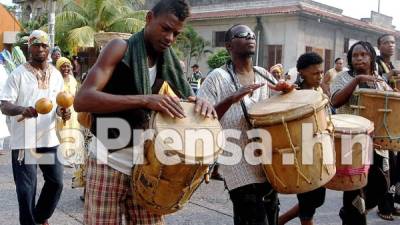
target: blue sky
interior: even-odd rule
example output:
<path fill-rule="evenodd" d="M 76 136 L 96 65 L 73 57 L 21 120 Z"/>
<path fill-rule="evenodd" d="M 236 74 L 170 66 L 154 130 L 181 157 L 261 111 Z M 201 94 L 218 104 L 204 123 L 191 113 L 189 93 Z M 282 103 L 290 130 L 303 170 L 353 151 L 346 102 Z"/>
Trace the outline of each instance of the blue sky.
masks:
<path fill-rule="evenodd" d="M 314 0 L 319 2 L 339 8 L 344 10 L 343 14 L 349 16 L 353 17 L 358 19 L 366 17 L 370 17 L 370 13 L 372 10 L 377 11 L 378 9 L 378 0 Z M 381 0 L 381 13 L 385 14 L 394 18 L 393 23 L 396 27 L 397 30 L 400 30 L 400 1 L 396 0 Z M 12 0 L 0 0 L 0 2 L 7 5 L 12 4 Z"/>

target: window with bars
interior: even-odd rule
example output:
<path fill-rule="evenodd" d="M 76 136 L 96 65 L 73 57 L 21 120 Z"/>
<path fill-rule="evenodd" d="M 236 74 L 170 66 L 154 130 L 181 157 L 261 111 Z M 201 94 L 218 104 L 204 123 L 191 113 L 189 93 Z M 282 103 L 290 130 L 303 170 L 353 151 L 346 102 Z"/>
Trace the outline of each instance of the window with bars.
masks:
<path fill-rule="evenodd" d="M 343 53 L 346 53 L 346 55 L 349 50 L 350 46 L 349 47 L 350 39 L 348 38 L 344 38 L 344 46 Z"/>
<path fill-rule="evenodd" d="M 265 49 L 264 54 L 267 54 L 264 56 L 265 62 L 265 66 L 266 64 L 268 69 L 269 68 L 279 63 L 282 63 L 282 49 L 283 49 L 282 45 L 267 45 L 265 46 L 266 50 Z"/>
<path fill-rule="evenodd" d="M 324 60 L 324 70 L 326 71 L 332 68 L 332 50 L 330 49 L 325 49 L 308 46 L 306 46 L 306 53 L 313 52 L 314 52 L 320 55 Z"/>
<path fill-rule="evenodd" d="M 324 66 L 325 71 L 327 71 L 332 68 L 332 50 L 328 49 L 325 49 L 325 53 L 324 58 L 325 68 Z"/>
<path fill-rule="evenodd" d="M 217 31 L 215 32 L 214 33 L 213 46 L 216 47 L 225 47 L 225 35 L 226 31 Z"/>

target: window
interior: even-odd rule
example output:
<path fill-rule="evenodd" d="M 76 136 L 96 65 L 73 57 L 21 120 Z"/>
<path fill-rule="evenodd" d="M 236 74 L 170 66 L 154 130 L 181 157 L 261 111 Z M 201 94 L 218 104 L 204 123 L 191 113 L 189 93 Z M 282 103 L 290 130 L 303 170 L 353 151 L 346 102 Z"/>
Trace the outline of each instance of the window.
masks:
<path fill-rule="evenodd" d="M 332 69 L 332 50 L 328 49 L 325 49 L 325 54 L 324 58 L 325 66 L 325 71 L 328 71 L 331 67 Z"/>
<path fill-rule="evenodd" d="M 282 45 L 266 45 L 266 51 L 264 51 L 267 55 L 265 56 L 267 68 L 269 68 L 279 63 L 282 63 Z"/>
<path fill-rule="evenodd" d="M 314 52 L 321 56 L 324 61 L 324 70 L 326 71 L 332 68 L 332 50 L 328 49 L 319 48 L 308 46 L 306 46 L 306 51 L 307 53 L 312 52 Z"/>
<path fill-rule="evenodd" d="M 343 53 L 347 53 L 349 51 L 350 45 L 349 47 L 350 39 L 349 38 L 345 38 L 344 41 L 344 46 Z"/>
<path fill-rule="evenodd" d="M 216 47 L 225 47 L 225 35 L 226 31 L 216 31 L 215 33 L 214 31 L 214 35 L 213 46 Z"/>

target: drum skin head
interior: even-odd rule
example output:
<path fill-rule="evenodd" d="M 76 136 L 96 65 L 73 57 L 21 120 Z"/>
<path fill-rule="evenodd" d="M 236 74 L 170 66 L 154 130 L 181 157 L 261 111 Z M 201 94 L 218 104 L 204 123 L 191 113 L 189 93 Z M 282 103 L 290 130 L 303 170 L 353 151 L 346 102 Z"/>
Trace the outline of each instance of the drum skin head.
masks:
<path fill-rule="evenodd" d="M 257 103 L 249 110 L 249 114 L 252 122 L 256 127 L 261 126 L 267 126 L 276 124 L 281 123 L 283 118 L 287 121 L 289 121 L 304 117 L 306 115 L 311 113 L 312 114 L 316 111 L 318 111 L 325 107 L 328 103 L 328 98 L 324 95 L 314 90 L 294 90 L 288 93 L 278 95 Z"/>
<path fill-rule="evenodd" d="M 399 92 L 387 91 L 373 89 L 365 88 L 360 88 L 356 90 L 354 94 L 357 96 L 358 95 L 363 94 L 367 95 L 370 94 L 374 96 L 379 96 L 383 97 L 387 96 L 389 97 L 400 98 L 400 94 Z"/>
<path fill-rule="evenodd" d="M 187 160 L 196 161 L 208 159 L 215 159 L 215 156 L 219 154 L 221 149 L 217 145 L 217 136 L 222 129 L 218 119 L 210 118 L 206 118 L 198 113 L 195 112 L 195 103 L 180 102 L 185 112 L 186 117 L 182 119 L 176 118 L 172 118 L 166 114 L 156 113 L 153 116 L 151 124 L 156 133 L 160 136 L 160 139 L 167 140 L 170 133 L 166 131 L 165 135 L 159 133 L 164 130 L 172 130 L 178 132 L 182 140 L 183 149 L 179 150 L 174 150 L 172 147 L 169 153 L 178 155 L 182 158 L 186 158 Z M 184 136 L 193 136 L 191 132 L 196 132 L 202 130 L 206 134 L 211 135 L 213 143 L 204 143 L 200 140 L 196 141 L 194 145 L 186 146 L 190 148 L 194 146 L 194 150 L 192 152 L 185 148 L 185 142 L 188 138 Z M 168 144 L 162 144 L 168 148 Z M 214 145 L 214 149 L 210 147 Z"/>
<path fill-rule="evenodd" d="M 354 115 L 346 114 L 337 114 L 331 116 L 332 122 L 334 126 L 335 130 L 335 133 L 344 134 L 360 134 L 362 133 L 369 134 L 374 131 L 374 126 L 373 122 L 363 117 Z"/>

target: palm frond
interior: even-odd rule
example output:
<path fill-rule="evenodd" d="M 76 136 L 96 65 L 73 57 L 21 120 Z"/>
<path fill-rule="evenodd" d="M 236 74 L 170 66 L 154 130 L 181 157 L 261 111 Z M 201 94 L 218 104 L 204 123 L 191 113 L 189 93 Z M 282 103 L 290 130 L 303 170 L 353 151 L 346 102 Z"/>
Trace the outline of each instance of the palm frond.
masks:
<path fill-rule="evenodd" d="M 79 26 L 83 26 L 88 25 L 89 22 L 86 17 L 82 15 L 77 12 L 71 11 L 66 11 L 59 13 L 56 17 L 56 26 L 67 26 L 65 27 L 72 26 L 76 27 Z"/>
<path fill-rule="evenodd" d="M 115 21 L 125 14 L 121 11 L 121 5 L 117 5 L 120 4 L 118 0 L 111 0 L 109 1 L 104 1 L 100 9 L 99 10 L 97 18 L 97 25 L 96 25 L 99 29 L 103 30 L 111 23 L 108 21 Z M 128 11 L 131 12 L 132 10 Z M 128 10 L 130 9 L 125 9 Z"/>
<path fill-rule="evenodd" d="M 94 33 L 96 32 L 92 27 L 88 26 L 84 26 L 82 27 L 76 28 L 70 31 L 68 35 L 68 41 L 70 46 L 89 47 L 93 47 L 94 45 Z"/>
<path fill-rule="evenodd" d="M 131 33 L 135 33 L 139 31 L 144 27 L 145 23 L 144 21 L 133 18 L 122 18 L 115 21 L 107 27 L 107 32 L 118 32 Z"/>
<path fill-rule="evenodd" d="M 80 5 L 74 0 L 70 0 L 62 6 L 62 12 L 71 11 L 71 12 L 75 12 L 81 15 L 86 18 L 89 18 L 89 16 L 88 12 L 90 12 L 90 9 L 85 8 L 84 5 Z"/>
<path fill-rule="evenodd" d="M 135 11 L 131 10 L 130 12 L 127 12 L 122 15 L 123 17 L 128 18 L 134 18 L 139 19 L 143 21 L 145 21 L 146 16 L 148 12 L 148 10 L 141 10 Z"/>

